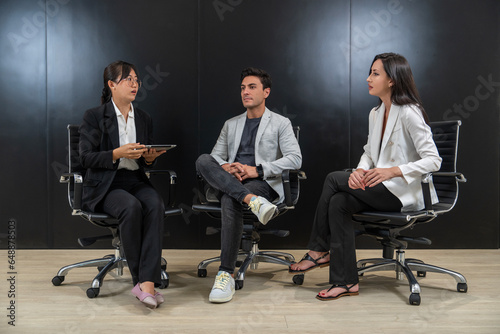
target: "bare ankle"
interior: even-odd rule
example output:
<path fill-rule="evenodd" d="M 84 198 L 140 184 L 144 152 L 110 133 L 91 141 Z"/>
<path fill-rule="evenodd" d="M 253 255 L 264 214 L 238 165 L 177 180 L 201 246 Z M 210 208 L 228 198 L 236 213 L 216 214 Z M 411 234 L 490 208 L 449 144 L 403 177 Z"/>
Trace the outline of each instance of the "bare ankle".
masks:
<path fill-rule="evenodd" d="M 315 258 L 316 257 L 321 256 L 328 253 L 329 252 L 323 252 L 310 250 L 309 253 L 309 254 Z"/>
<path fill-rule="evenodd" d="M 257 196 L 253 194 L 249 194 L 245 196 L 243 200 L 244 203 L 248 205 L 253 197 L 257 197 Z"/>

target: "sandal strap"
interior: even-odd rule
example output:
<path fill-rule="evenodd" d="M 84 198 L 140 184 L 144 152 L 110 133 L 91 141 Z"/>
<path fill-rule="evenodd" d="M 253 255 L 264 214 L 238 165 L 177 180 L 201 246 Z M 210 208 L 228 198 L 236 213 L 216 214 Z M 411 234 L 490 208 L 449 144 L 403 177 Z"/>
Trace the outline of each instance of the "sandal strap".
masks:
<path fill-rule="evenodd" d="M 357 283 L 353 284 L 349 285 L 351 286 L 346 286 L 346 288 L 347 292 L 350 292 L 350 289 L 354 287 Z"/>
<path fill-rule="evenodd" d="M 344 284 L 335 284 L 331 286 L 328 290 L 328 292 L 334 288 L 342 288 L 346 290 L 346 292 L 350 292 L 350 289 L 354 287 L 357 283 L 353 284 L 350 284 L 352 285 L 348 286 Z"/>
<path fill-rule="evenodd" d="M 309 253 L 306 253 L 300 261 L 301 261 L 305 260 L 310 261 L 316 264 L 316 265 L 320 265 L 319 264 L 317 261 L 322 259 L 326 257 L 329 253 L 328 252 L 315 259 L 310 256 Z"/>

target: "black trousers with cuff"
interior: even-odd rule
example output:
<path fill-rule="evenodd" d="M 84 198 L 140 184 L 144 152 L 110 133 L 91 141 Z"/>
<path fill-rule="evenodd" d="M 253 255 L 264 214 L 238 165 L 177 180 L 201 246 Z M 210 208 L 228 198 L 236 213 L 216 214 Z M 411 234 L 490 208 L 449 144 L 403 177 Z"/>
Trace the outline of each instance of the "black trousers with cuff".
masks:
<path fill-rule="evenodd" d="M 356 261 L 354 225 L 352 221 L 352 214 L 365 210 L 398 211 L 402 209 L 402 202 L 381 183 L 371 188 L 353 190 L 348 186 L 349 172 L 338 171 L 328 174 L 324 182 L 323 189 L 316 210 L 310 240 L 308 244 L 308 249 L 320 252 L 330 252 L 330 274 L 329 283 L 343 285 L 359 283 Z"/>
<path fill-rule="evenodd" d="M 140 171 L 134 171 L 119 169 L 107 194 L 98 206 L 99 209 L 119 220 L 119 230 L 122 246 L 133 281 L 134 285 L 147 281 L 155 282 L 155 286 L 161 285 L 161 260 L 163 233 L 164 207 L 163 199 L 155 189 L 141 178 Z"/>

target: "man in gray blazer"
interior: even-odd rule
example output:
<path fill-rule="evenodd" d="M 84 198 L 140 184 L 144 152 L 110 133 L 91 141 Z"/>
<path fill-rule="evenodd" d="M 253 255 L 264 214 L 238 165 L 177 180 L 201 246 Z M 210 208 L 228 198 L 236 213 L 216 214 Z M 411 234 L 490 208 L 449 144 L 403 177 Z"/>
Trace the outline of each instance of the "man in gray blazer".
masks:
<path fill-rule="evenodd" d="M 241 72 L 241 95 L 243 106 L 247 108 L 246 112 L 226 121 L 211 154 L 203 154 L 196 161 L 197 171 L 208 183 L 213 188 L 219 191 L 222 211 L 221 242 L 221 264 L 209 297 L 210 302 L 219 303 L 230 301 L 235 293 L 234 273 L 243 227 L 242 210 L 247 205 L 258 218 L 261 223 L 265 224 L 277 214 L 277 207 L 271 202 L 278 203 L 283 201 L 284 195 L 281 179 L 281 172 L 286 169 L 297 169 L 301 167 L 302 159 L 300 148 L 296 139 L 289 119 L 267 109 L 264 102 L 269 95 L 271 87 L 271 77 L 263 69 L 247 68 Z"/>

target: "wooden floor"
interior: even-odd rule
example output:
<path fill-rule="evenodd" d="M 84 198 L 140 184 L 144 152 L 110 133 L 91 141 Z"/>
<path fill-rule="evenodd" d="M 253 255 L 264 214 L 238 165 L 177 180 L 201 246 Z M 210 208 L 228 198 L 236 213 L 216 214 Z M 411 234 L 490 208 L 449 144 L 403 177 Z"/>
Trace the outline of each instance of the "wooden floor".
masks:
<path fill-rule="evenodd" d="M 16 250 L 15 299 L 7 297 L 10 287 L 7 251 L 2 250 L 4 274 L 0 284 L 0 333 L 96 333 L 101 332 L 134 333 L 390 333 L 500 333 L 500 291 L 497 287 L 500 280 L 500 250 L 432 250 L 406 251 L 408 256 L 462 273 L 468 279 L 468 293 L 457 293 L 455 280 L 449 276 L 431 273 L 419 280 L 422 289 L 420 306 L 412 306 L 408 304 L 409 290 L 406 280 L 397 282 L 393 273 L 384 272 L 368 273 L 361 277 L 360 295 L 327 302 L 318 301 L 313 297 L 322 289 L 328 287 L 328 269 L 317 269 L 306 275 L 304 285 L 295 286 L 284 267 L 264 263 L 256 270 L 247 272 L 244 289 L 237 291 L 233 300 L 225 304 L 210 304 L 208 298 L 218 264 L 208 266 L 208 278 L 197 278 L 197 263 L 205 258 L 217 255 L 219 251 L 195 250 L 166 250 L 163 255 L 168 261 L 170 285 L 164 292 L 167 301 L 156 310 L 149 310 L 131 295 L 131 280 L 127 271 L 123 277 L 107 276 L 98 298 L 88 299 L 85 292 L 97 270 L 92 268 L 76 269 L 70 272 L 61 286 L 52 286 L 51 279 L 63 265 L 106 255 L 110 251 L 102 250 Z M 15 327 L 8 324 L 9 306 L 11 301 L 15 301 Z M 378 257 L 381 251 L 363 250 L 358 252 L 358 258 Z M 293 250 L 292 254 L 298 259 L 304 251 Z"/>

